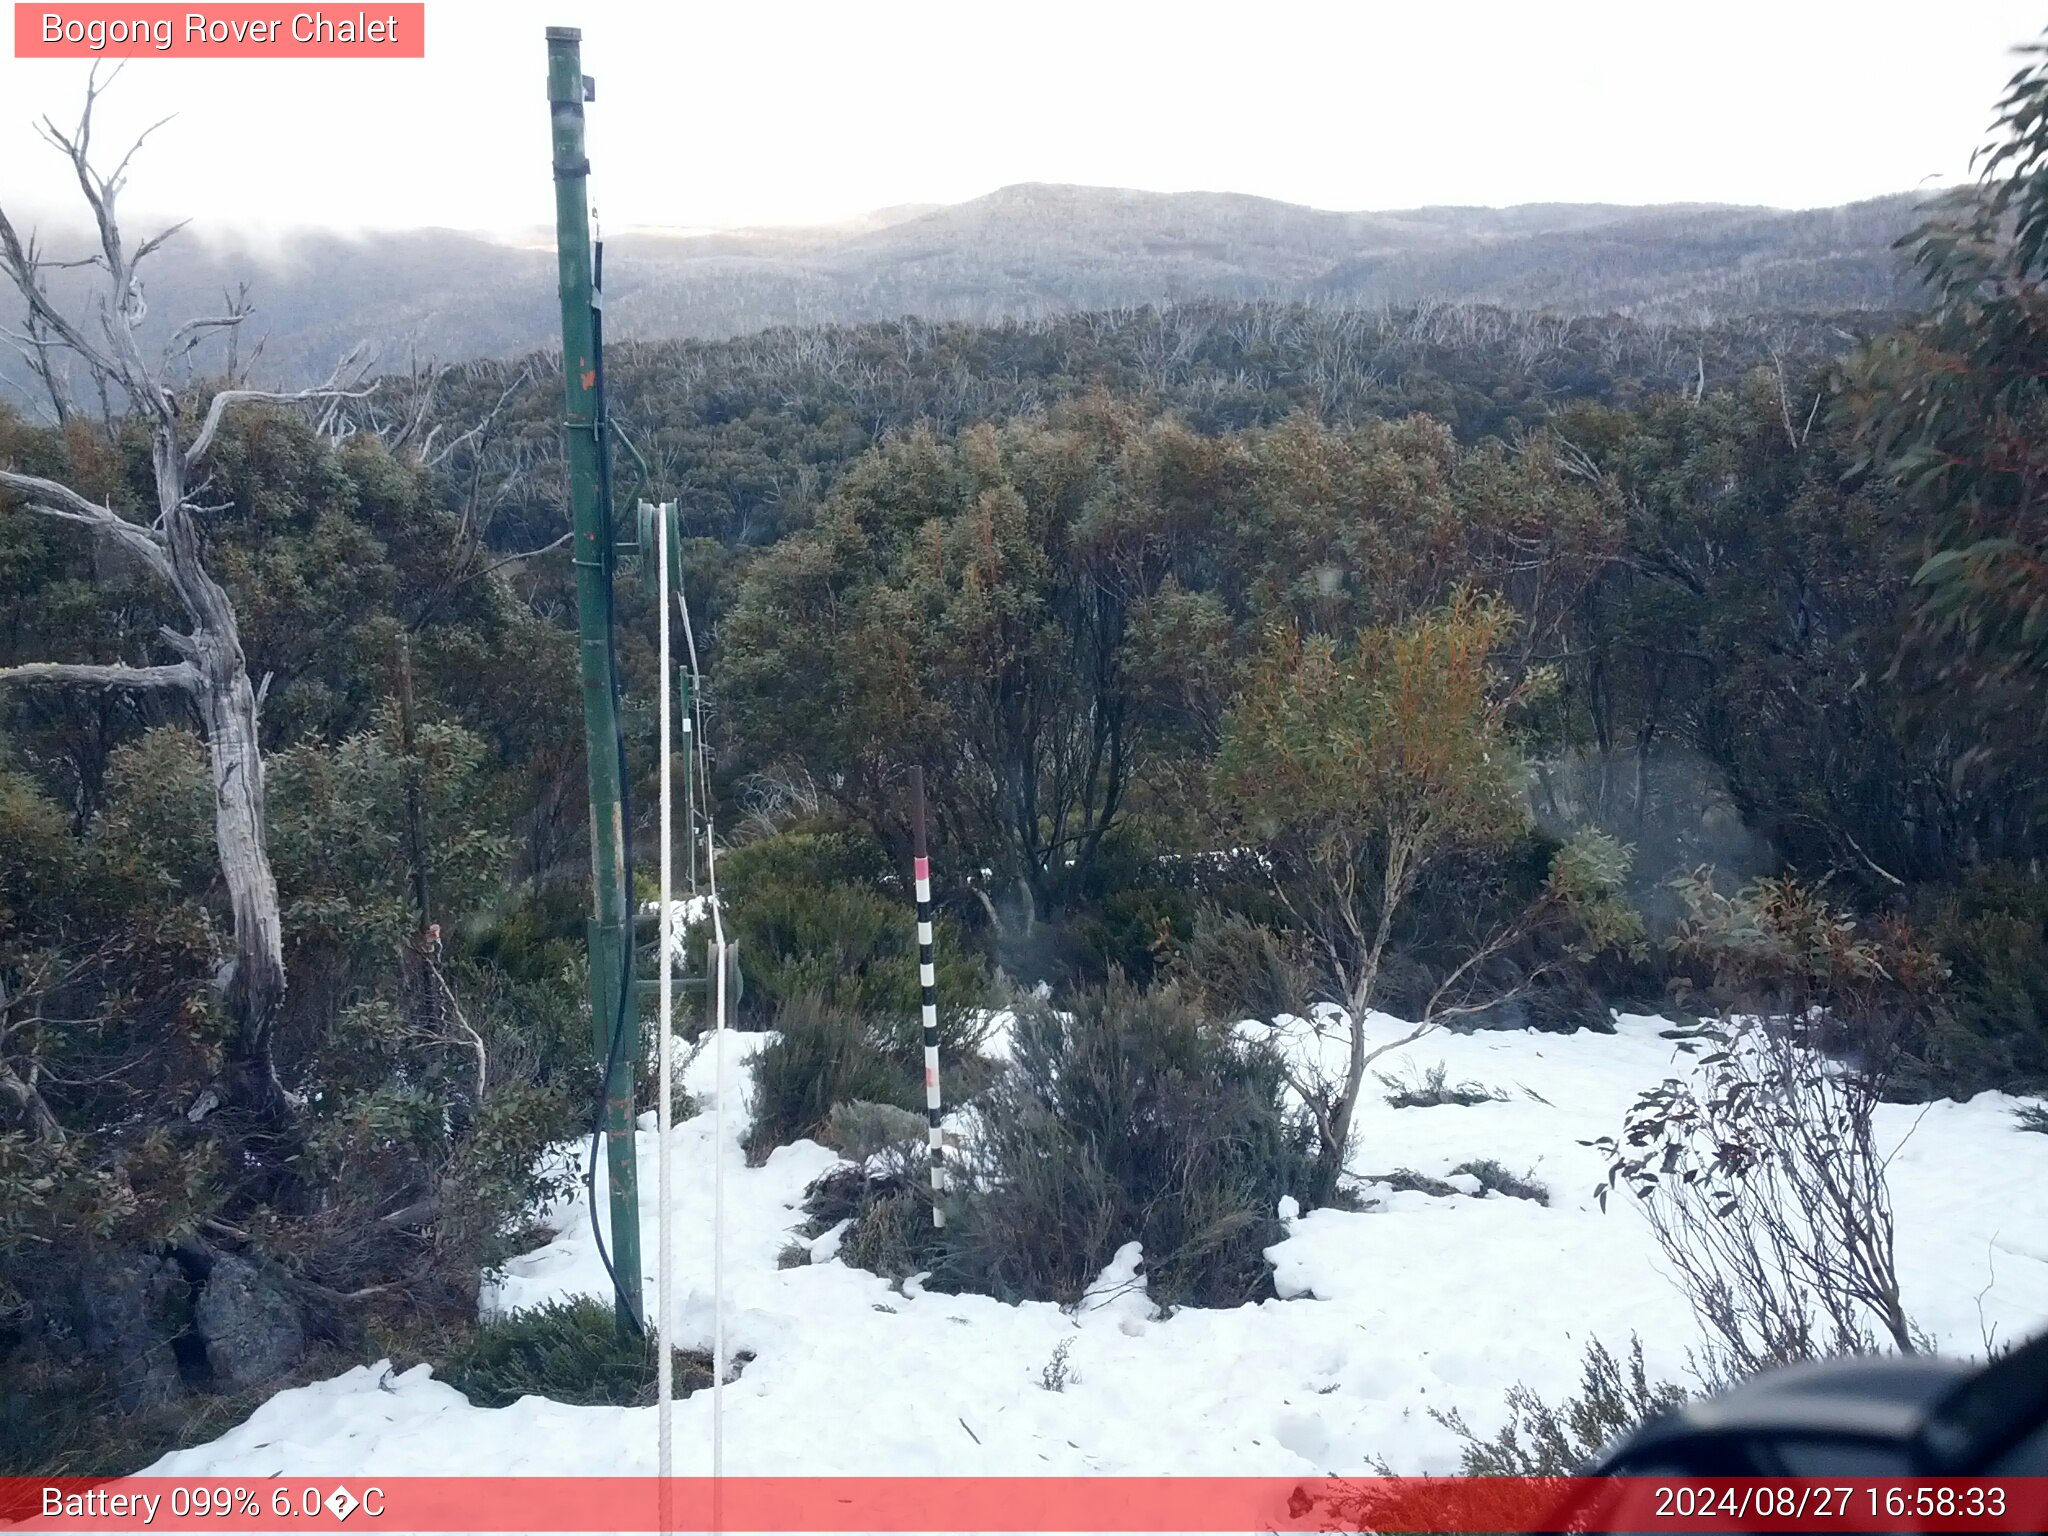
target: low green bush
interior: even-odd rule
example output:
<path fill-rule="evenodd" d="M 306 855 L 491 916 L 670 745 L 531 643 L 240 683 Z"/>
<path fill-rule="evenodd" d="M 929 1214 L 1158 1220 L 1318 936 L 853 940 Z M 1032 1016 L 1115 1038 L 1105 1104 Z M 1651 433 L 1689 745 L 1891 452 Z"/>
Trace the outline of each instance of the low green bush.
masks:
<path fill-rule="evenodd" d="M 654 1346 L 646 1339 L 619 1336 L 613 1304 L 586 1297 L 554 1302 L 485 1323 L 455 1345 L 435 1374 L 480 1407 L 504 1407 L 529 1394 L 576 1405 L 642 1406 L 653 1402 L 657 1376 Z M 711 1384 L 711 1360 L 705 1353 L 674 1351 L 673 1381 L 679 1397 Z"/>
<path fill-rule="evenodd" d="M 745 975 L 745 1009 L 763 1021 L 797 998 L 812 997 L 848 1015 L 882 1020 L 921 1040 L 916 928 L 908 882 L 891 876 L 878 850 L 849 832 L 796 830 L 741 846 L 720 858 L 719 883 L 727 898 L 728 937 L 737 942 Z M 948 1049 L 971 1048 L 971 1013 L 988 1001 L 990 980 L 986 964 L 954 924 L 942 916 L 935 922 L 936 991 Z M 700 950 L 706 939 L 700 928 L 692 941 Z"/>
<path fill-rule="evenodd" d="M 1627 1364 L 1619 1363 L 1598 1339 L 1589 1344 L 1583 1361 L 1580 1393 L 1553 1406 L 1544 1402 L 1520 1383 L 1507 1392 L 1508 1420 L 1494 1436 L 1483 1438 L 1469 1428 L 1459 1411 L 1432 1410 L 1432 1417 L 1463 1439 L 1462 1470 L 1467 1476 L 1572 1476 L 1607 1445 L 1687 1401 L 1687 1393 L 1672 1383 L 1649 1381 L 1640 1339 L 1633 1337 Z"/>
<path fill-rule="evenodd" d="M 851 1014 L 815 995 L 802 995 L 780 1006 L 772 1021 L 777 1037 L 754 1058 L 754 1116 L 747 1143 L 748 1156 L 757 1162 L 776 1146 L 821 1135 L 835 1107 L 857 1100 L 892 1105 L 907 1111 L 923 1107 L 922 1066 L 911 1066 L 894 1030 Z"/>
<path fill-rule="evenodd" d="M 1007 1299 L 1077 1301 L 1124 1242 L 1142 1241 L 1149 1294 L 1160 1304 L 1234 1305 L 1271 1292 L 1265 1248 L 1284 1237 L 1276 1207 L 1303 1186 L 1307 1138 L 1287 1118 L 1278 1060 L 1209 1021 L 1174 987 L 1142 991 L 1115 977 L 1108 987 L 1078 995 L 1070 1018 L 1036 1003 L 1019 1011 L 1011 1063 L 980 1100 L 976 1131 L 963 1152 L 964 1178 L 949 1210 L 945 1280 Z"/>
<path fill-rule="evenodd" d="M 1516 1175 L 1504 1165 L 1493 1159 L 1476 1159 L 1451 1169 L 1452 1176 L 1463 1174 L 1477 1178 L 1484 1192 L 1496 1192 L 1509 1197 L 1527 1200 L 1547 1207 L 1550 1202 L 1550 1190 L 1530 1174 Z"/>
<path fill-rule="evenodd" d="M 921 1271 L 934 1276 L 934 1289 L 952 1289 L 946 1258 L 946 1233 L 934 1227 L 931 1199 L 922 1181 L 922 1159 L 903 1181 L 890 1180 L 886 1186 L 869 1185 L 871 1193 L 841 1239 L 839 1256 L 845 1263 L 899 1282 Z"/>
<path fill-rule="evenodd" d="M 854 1099 L 834 1106 L 818 1139 L 848 1159 L 862 1163 L 886 1151 L 913 1150 L 927 1143 L 928 1122 L 925 1116 L 896 1105 Z"/>
<path fill-rule="evenodd" d="M 1176 975 L 1186 993 L 1216 1017 L 1270 1020 L 1284 1014 L 1300 1014 L 1322 995 L 1324 983 L 1295 936 L 1234 911 L 1205 908 L 1195 917 L 1191 936 L 1177 958 Z"/>
<path fill-rule="evenodd" d="M 895 1142 L 899 1156 L 870 1166 L 844 1161 L 808 1187 L 803 1207 L 808 1218 L 801 1237 L 812 1240 L 843 1222 L 847 1224 L 837 1253 L 842 1262 L 898 1282 L 920 1271 L 931 1276 L 934 1290 L 959 1289 L 949 1264 L 949 1237 L 933 1226 L 928 1163 L 921 1147 Z M 808 1242 L 802 1245 L 808 1262 Z"/>
<path fill-rule="evenodd" d="M 1962 1097 L 1990 1088 L 2022 1093 L 2048 1087 L 2048 885 L 2021 868 L 2000 864 L 1979 870 L 1921 899 L 1923 937 L 1949 966 L 1944 1015 L 1925 1024 L 1908 1046 L 1910 1061 L 1894 1079 L 1894 1090 L 1918 1098 L 1942 1093 Z"/>

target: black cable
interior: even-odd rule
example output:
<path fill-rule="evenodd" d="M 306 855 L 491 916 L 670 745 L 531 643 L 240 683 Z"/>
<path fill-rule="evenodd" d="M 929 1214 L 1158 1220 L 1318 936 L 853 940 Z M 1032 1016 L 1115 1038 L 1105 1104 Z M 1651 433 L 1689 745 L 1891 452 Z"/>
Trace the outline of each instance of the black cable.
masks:
<path fill-rule="evenodd" d="M 626 1024 L 632 1004 L 633 950 L 636 934 L 630 781 L 620 693 L 615 604 L 608 603 L 607 645 L 620 803 L 620 833 L 626 909 L 620 941 L 619 989 L 593 1121 L 590 1156 L 585 1178 L 594 1241 L 618 1302 L 637 1336 L 646 1337 L 645 1319 L 630 1305 L 604 1238 L 596 1207 L 596 1165 L 603 1137 L 610 1083 L 618 1065 Z M 602 239 L 594 245 L 592 297 L 593 347 L 593 426 L 598 450 L 597 475 L 606 546 L 603 552 L 609 585 L 615 542 L 610 465 L 609 425 L 604 392 L 602 307 Z M 635 1123 L 629 1104 L 629 1125 Z"/>

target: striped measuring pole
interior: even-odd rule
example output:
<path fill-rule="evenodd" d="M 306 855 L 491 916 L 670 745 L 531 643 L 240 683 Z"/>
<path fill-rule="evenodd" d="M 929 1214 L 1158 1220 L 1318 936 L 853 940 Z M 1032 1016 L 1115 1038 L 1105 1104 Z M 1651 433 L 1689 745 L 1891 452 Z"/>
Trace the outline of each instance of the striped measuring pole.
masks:
<path fill-rule="evenodd" d="M 914 834 L 914 872 L 930 1171 L 934 1228 L 945 1227 L 943 1199 L 947 1185 L 942 1128 L 942 1104 L 929 861 L 927 846 L 924 782 L 921 766 L 911 768 Z"/>

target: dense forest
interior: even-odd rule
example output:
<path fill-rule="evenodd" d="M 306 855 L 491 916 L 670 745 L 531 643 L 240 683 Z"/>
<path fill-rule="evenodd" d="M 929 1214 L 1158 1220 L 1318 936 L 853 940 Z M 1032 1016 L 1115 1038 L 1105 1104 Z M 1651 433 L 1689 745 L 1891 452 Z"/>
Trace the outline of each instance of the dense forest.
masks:
<path fill-rule="evenodd" d="M 965 1062 L 969 1011 L 1044 982 L 1095 1009 L 1195 1009 L 1212 1021 L 1329 1001 L 1422 1021 L 1600 1030 L 1616 1004 L 1687 1009 L 1710 982 L 1690 949 L 1703 898 L 1792 891 L 1940 979 L 1889 1002 L 1897 1092 L 1957 1094 L 2048 1085 L 2048 887 L 2043 887 L 2040 289 L 2048 199 L 2027 159 L 1909 244 L 1917 307 L 1676 323 L 1443 304 L 1402 307 L 1202 300 L 977 324 L 914 320 L 618 346 L 608 362 L 620 495 L 679 499 L 706 680 L 721 868 L 747 973 L 746 1018 L 823 1051 L 764 1112 L 759 1144 L 814 1133 L 841 1102 L 916 1098 L 914 945 L 903 913 L 911 765 L 930 782 L 950 1054 Z M 0 416 L 0 975 L 0 1337 L 9 1470 L 113 1465 L 231 1418 L 276 1382 L 366 1350 L 433 1355 L 471 1326 L 478 1274 L 518 1250 L 536 1202 L 565 1176 L 541 1154 L 587 1129 L 596 1088 L 582 968 L 590 857 L 560 434 L 560 357 L 416 369 L 306 406 L 233 400 L 234 377 L 118 409 L 52 381 L 45 414 Z M 243 883 L 222 856 L 231 769 L 207 695 L 203 570 L 230 610 L 277 909 L 281 988 L 253 993 Z M 644 591 L 619 584 L 640 868 L 652 867 L 652 615 Z M 970 1208 L 954 1279 L 1005 1294 L 1060 1294 L 1108 1258 L 1083 1247 L 1033 1271 Z M 1356 1073 L 1287 1129 L 1291 1192 L 1335 1202 Z M 1256 1231 L 1219 1267 L 1159 1265 L 1193 1301 L 1257 1293 Z M 165 507 L 166 463 L 192 476 Z"/>
<path fill-rule="evenodd" d="M 1144 305 L 1258 301 L 1375 310 L 1430 304 L 1492 305 L 1571 317 L 1622 314 L 1662 327 L 1757 315 L 1893 309 L 1918 302 L 1890 247 L 1927 214 L 1927 198 L 1906 194 L 1834 208 L 1798 211 L 1718 206 L 1533 205 L 1508 209 L 1430 208 L 1388 213 L 1336 213 L 1247 196 L 1032 184 L 1007 187 L 957 206 L 887 210 L 850 226 L 724 232 L 694 236 L 623 230 L 606 239 L 609 335 L 640 340 L 734 338 L 767 328 L 889 321 L 905 315 L 982 325 Z M 260 344 L 267 377 L 294 386 L 315 382 L 347 349 L 366 342 L 392 363 L 410 356 L 504 359 L 544 344 L 555 334 L 554 261 L 548 234 L 510 242 L 443 229 L 346 235 L 304 232 L 271 244 L 248 244 L 231 231 L 193 232 L 154 256 L 141 335 L 153 342 L 245 286 L 257 311 L 240 344 L 245 355 Z M 44 225 L 51 254 L 70 258 L 91 245 L 61 217 Z M 71 299 L 88 290 L 82 273 L 51 272 L 52 293 Z M 0 355 L 0 381 L 20 386 L 29 378 L 11 354 Z"/>

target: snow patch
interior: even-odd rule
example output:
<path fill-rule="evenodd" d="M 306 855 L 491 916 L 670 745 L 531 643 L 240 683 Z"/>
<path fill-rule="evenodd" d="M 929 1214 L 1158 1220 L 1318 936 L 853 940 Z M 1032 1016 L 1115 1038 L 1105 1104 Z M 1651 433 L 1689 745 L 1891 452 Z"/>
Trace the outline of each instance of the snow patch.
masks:
<path fill-rule="evenodd" d="M 1120 1246 L 1078 1310 L 904 1289 L 834 1260 L 837 1230 L 811 1242 L 814 1264 L 779 1270 L 777 1257 L 800 1234 L 804 1188 L 838 1159 L 814 1142 L 785 1147 L 754 1169 L 742 1157 L 751 1058 L 768 1036 L 728 1034 L 722 1074 L 712 1045 L 694 1053 L 682 1076 L 701 1111 L 676 1125 L 668 1152 L 676 1194 L 676 1308 L 667 1331 L 678 1346 L 707 1347 L 711 1333 L 712 1172 L 725 1171 L 727 1340 L 757 1357 L 725 1394 L 725 1469 L 730 1475 L 1367 1474 L 1378 1457 L 1399 1472 L 1456 1472 L 1460 1445 L 1428 1412 L 1456 1407 L 1482 1435 L 1501 1422 L 1505 1390 L 1520 1381 L 1550 1401 L 1577 1388 L 1582 1351 L 1595 1336 L 1619 1351 L 1639 1333 L 1652 1376 L 1681 1380 L 1696 1330 L 1639 1212 L 1624 1198 L 1603 1215 L 1591 1195 L 1605 1168 L 1585 1140 L 1615 1131 L 1639 1090 L 1690 1068 L 1657 1018 L 1617 1015 L 1614 1033 L 1441 1032 L 1389 1053 L 1375 1067 L 1396 1075 L 1429 1070 L 1509 1090 L 1509 1098 L 1465 1108 L 1392 1110 L 1371 1093 L 1359 1107 L 1352 1166 L 1375 1172 L 1407 1167 L 1436 1180 L 1478 1158 L 1541 1171 L 1553 1204 L 1372 1189 L 1368 1211 L 1277 1209 L 1286 1235 L 1269 1249 L 1278 1300 L 1157 1316 L 1135 1241 Z M 532 1397 L 495 1411 L 476 1408 L 424 1366 L 396 1374 L 383 1361 L 277 1395 L 218 1440 L 160 1458 L 151 1473 L 190 1476 L 652 1473 L 654 1410 L 571 1407 Z M 1968 1102 L 1880 1106 L 1877 1131 L 1889 1150 L 1904 1294 L 1914 1319 L 1957 1354 L 2038 1332 L 2048 1317 L 2048 1137 L 2018 1130 L 2009 1098 L 1991 1093 Z M 511 1262 L 486 1290 L 485 1307 L 510 1312 L 564 1296 L 609 1294 L 580 1187 L 545 1214 L 551 1241 Z M 709 1393 L 675 1406 L 678 1474 L 709 1473 Z M 1276 1026 L 1297 1050 L 1336 1050 L 1329 1011 Z M 638 1132 L 651 1299 L 656 1133 Z M 1048 1392 L 1043 1372 L 1064 1342 L 1079 1386 Z M 1398 1039 L 1409 1026 L 1377 1016 L 1367 1023 L 1375 1041 Z M 720 1138 L 710 1110 L 722 1098 L 729 1112 Z"/>

